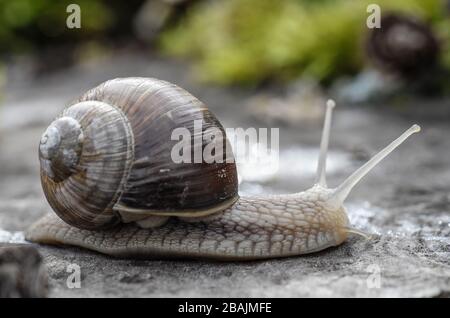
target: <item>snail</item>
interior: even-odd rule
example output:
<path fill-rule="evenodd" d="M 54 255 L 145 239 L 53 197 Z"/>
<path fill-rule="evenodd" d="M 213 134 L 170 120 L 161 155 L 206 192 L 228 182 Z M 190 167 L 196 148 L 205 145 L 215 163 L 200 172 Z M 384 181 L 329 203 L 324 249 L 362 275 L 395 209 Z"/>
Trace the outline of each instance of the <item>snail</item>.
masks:
<path fill-rule="evenodd" d="M 175 142 L 171 137 L 172 130 L 182 126 L 192 132 L 194 120 L 201 120 L 203 125 L 224 132 L 222 125 L 203 103 L 181 88 L 168 82 L 150 78 L 121 78 L 108 81 L 88 91 L 69 107 L 47 128 L 40 141 L 39 152 L 41 181 L 46 198 L 55 213 L 49 213 L 32 225 L 26 232 L 26 240 L 36 243 L 78 246 L 116 257 L 145 258 L 198 258 L 222 260 L 249 260 L 292 256 L 315 252 L 343 243 L 350 234 L 367 235 L 351 226 L 343 203 L 352 189 L 369 171 L 413 133 L 420 131 L 420 126 L 414 125 L 352 174 L 338 188 L 328 188 L 326 180 L 326 164 L 332 113 L 335 104 L 331 99 L 327 102 L 315 185 L 303 192 L 281 195 L 239 197 L 236 164 L 227 160 L 210 163 L 174 163 L 170 154 Z M 223 133 L 224 148 L 229 143 Z M 231 155 L 224 150 L 223 159 Z M 203 149 L 206 144 L 206 137 L 201 144 Z"/>

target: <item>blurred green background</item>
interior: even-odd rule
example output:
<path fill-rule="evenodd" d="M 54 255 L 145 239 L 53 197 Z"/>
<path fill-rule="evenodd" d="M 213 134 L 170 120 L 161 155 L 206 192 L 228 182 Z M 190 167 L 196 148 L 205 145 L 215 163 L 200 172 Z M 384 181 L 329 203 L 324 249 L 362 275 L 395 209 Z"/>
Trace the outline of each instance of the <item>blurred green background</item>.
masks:
<path fill-rule="evenodd" d="M 172 30 L 165 33 L 162 38 L 162 46 L 165 52 L 179 56 L 191 56 L 197 63 L 199 69 L 206 79 L 224 84 L 235 83 L 252 83 L 275 77 L 288 80 L 301 75 L 306 75 L 323 80 L 329 79 L 347 73 L 354 73 L 361 69 L 364 63 L 363 48 L 363 40 L 367 30 L 365 22 L 369 14 L 366 10 L 367 6 L 375 1 L 329 0 L 310 1 L 290 0 L 286 1 L 268 0 L 232 0 L 219 2 L 204 3 L 194 8 L 183 22 Z M 406 12 L 435 23 L 436 27 L 448 30 L 449 24 L 445 17 L 441 1 L 405 0 L 383 0 L 375 2 L 384 10 Z M 446 22 L 447 26 L 439 24 Z M 448 61 L 448 49 L 446 55 Z"/>
<path fill-rule="evenodd" d="M 372 1 L 360 0 L 215 0 L 132 0 L 124 1 L 80 0 L 75 2 L 81 7 L 82 29 L 68 29 L 65 22 L 68 15 L 66 8 L 72 1 L 32 0 L 0 0 L 0 53 L 3 73 L 6 65 L 20 56 L 31 55 L 35 60 L 37 73 L 69 66 L 91 56 L 106 54 L 124 46 L 133 46 L 163 55 L 186 60 L 193 65 L 193 75 L 196 79 L 221 85 L 236 85 L 255 86 L 270 82 L 287 83 L 303 77 L 311 78 L 327 86 L 343 76 L 355 75 L 374 64 L 367 53 L 366 44 L 370 32 L 365 23 L 370 14 L 365 10 Z M 431 35 L 440 44 L 436 63 L 440 75 L 450 70 L 450 4 L 444 0 L 376 0 L 384 15 L 387 11 L 399 13 L 419 21 L 430 28 Z M 445 75 L 440 77 L 440 85 L 447 87 L 449 78 Z"/>

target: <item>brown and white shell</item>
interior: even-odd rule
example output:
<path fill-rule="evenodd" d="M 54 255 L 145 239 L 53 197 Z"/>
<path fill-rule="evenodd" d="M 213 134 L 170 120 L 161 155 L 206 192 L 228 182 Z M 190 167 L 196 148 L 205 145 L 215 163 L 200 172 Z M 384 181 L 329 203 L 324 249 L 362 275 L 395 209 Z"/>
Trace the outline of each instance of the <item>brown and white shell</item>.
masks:
<path fill-rule="evenodd" d="M 222 125 L 201 101 L 174 84 L 151 78 L 121 78 L 108 81 L 90 90 L 80 97 L 74 105 L 68 107 L 47 129 L 41 139 L 39 150 L 41 169 L 41 180 L 46 197 L 54 211 L 68 224 L 84 229 L 97 229 L 154 215 L 200 216 L 215 213 L 232 205 L 238 199 L 238 183 L 235 163 L 228 160 L 232 153 Z M 202 149 L 207 145 L 208 139 L 198 135 L 194 128 L 194 121 L 201 121 L 203 133 L 212 127 L 222 131 L 223 162 L 206 163 L 202 157 L 201 162 L 175 163 L 171 157 L 172 148 L 178 141 L 171 138 L 174 129 L 184 127 L 191 133 L 192 143 L 200 137 Z"/>

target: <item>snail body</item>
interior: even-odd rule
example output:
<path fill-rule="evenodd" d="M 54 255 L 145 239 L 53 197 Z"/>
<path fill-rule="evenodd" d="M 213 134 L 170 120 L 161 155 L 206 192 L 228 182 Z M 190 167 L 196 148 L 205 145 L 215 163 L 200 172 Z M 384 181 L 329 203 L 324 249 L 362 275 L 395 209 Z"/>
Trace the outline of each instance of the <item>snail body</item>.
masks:
<path fill-rule="evenodd" d="M 169 155 L 173 146 L 169 133 L 180 126 L 192 130 L 194 120 L 201 120 L 204 125 L 223 131 L 223 127 L 206 106 L 184 90 L 168 82 L 143 78 L 126 78 L 109 81 L 89 91 L 52 123 L 42 137 L 40 145 L 41 179 L 46 198 L 57 215 L 50 213 L 31 226 L 26 233 L 26 239 L 36 243 L 73 245 L 120 257 L 155 258 L 202 258 L 232 260 L 243 260 L 292 256 L 314 252 L 343 243 L 350 233 L 365 234 L 351 227 L 343 203 L 350 191 L 362 177 L 410 135 L 420 130 L 420 126 L 414 125 L 354 173 L 335 189 L 328 189 L 325 176 L 327 153 L 333 102 L 328 102 L 322 139 L 316 184 L 308 190 L 293 194 L 252 197 L 239 197 L 235 163 L 225 159 L 230 155 L 224 147 L 223 160 L 211 163 L 207 162 L 175 164 Z M 226 137 L 221 144 L 228 146 Z"/>
<path fill-rule="evenodd" d="M 95 231 L 75 228 L 65 223 L 54 214 L 49 214 L 36 223 L 28 233 L 29 240 L 50 244 L 60 243 L 84 247 L 102 253 L 125 258 L 194 258 L 228 260 L 246 260 L 292 256 L 310 253 L 341 244 L 347 237 L 348 220 L 344 210 L 327 210 L 323 204 L 327 191 L 317 187 L 301 193 L 264 197 L 242 197 L 231 207 L 224 211 L 218 216 L 205 221 L 191 222 L 177 218 L 172 218 L 162 226 L 144 229 L 132 224 L 124 224 L 115 228 Z"/>

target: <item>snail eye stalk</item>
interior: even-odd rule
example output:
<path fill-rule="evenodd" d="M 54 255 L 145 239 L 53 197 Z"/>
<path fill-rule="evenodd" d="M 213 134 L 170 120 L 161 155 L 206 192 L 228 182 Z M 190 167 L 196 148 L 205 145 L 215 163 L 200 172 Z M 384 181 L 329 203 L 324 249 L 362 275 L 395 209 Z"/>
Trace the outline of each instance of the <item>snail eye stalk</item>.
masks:
<path fill-rule="evenodd" d="M 334 190 L 334 192 L 328 201 L 331 206 L 337 207 L 341 206 L 347 197 L 354 186 L 367 174 L 376 166 L 388 155 L 399 146 L 410 136 L 415 133 L 419 132 L 421 130 L 420 125 L 414 124 L 399 137 L 392 142 L 386 147 L 375 155 L 366 163 L 358 169 L 352 174 L 339 186 Z"/>
<path fill-rule="evenodd" d="M 329 99 L 326 104 L 326 111 L 321 141 L 320 148 L 320 152 L 318 162 L 317 171 L 316 184 L 325 188 L 327 187 L 326 176 L 326 165 L 328 149 L 330 132 L 332 113 L 333 110 L 336 105 L 334 100 Z"/>

